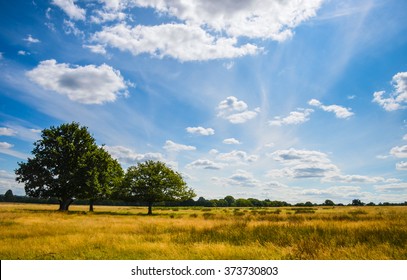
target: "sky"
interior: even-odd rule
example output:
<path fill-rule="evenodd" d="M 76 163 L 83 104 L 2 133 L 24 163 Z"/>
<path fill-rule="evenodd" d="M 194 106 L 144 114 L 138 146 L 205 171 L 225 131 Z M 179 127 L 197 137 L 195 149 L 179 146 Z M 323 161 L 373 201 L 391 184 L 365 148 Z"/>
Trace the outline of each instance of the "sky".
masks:
<path fill-rule="evenodd" d="M 230 195 L 239 198 L 281 200 L 293 203 L 311 201 L 320 204 L 327 199 L 346 204 L 357 198 L 364 202 L 407 202 L 407 2 L 395 0 L 360 0 L 356 1 L 310 0 L 283 1 L 269 0 L 198 0 L 192 1 L 166 0 L 17 0 L 0 2 L 0 194 L 10 189 L 17 195 L 24 195 L 24 186 L 15 182 L 14 170 L 31 155 L 34 142 L 40 138 L 42 129 L 74 121 L 86 126 L 97 142 L 119 161 L 124 169 L 147 160 L 160 160 L 183 175 L 189 187 L 194 189 L 198 197 L 217 199 Z"/>

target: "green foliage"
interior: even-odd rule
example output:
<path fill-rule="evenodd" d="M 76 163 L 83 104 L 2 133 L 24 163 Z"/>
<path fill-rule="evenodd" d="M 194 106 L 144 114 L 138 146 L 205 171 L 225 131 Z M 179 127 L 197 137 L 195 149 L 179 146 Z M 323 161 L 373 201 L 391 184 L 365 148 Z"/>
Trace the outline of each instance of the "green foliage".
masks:
<path fill-rule="evenodd" d="M 4 201 L 7 202 L 13 202 L 14 200 L 14 196 L 12 190 L 9 189 L 9 191 L 8 189 L 4 195 Z"/>
<path fill-rule="evenodd" d="M 63 124 L 57 127 L 51 127 L 42 131 L 41 139 L 34 143 L 33 157 L 28 159 L 28 162 L 19 162 L 19 168 L 15 170 L 17 176 L 16 180 L 21 183 L 25 183 L 25 191 L 28 196 L 39 198 L 50 198 L 54 197 L 58 199 L 60 204 L 60 210 L 67 210 L 75 198 L 79 198 L 94 199 L 107 196 L 110 192 L 109 188 L 116 184 L 119 176 L 120 178 L 120 169 L 117 163 L 111 159 L 110 155 L 101 148 L 96 145 L 95 140 L 90 134 L 86 127 L 82 127 L 77 123 L 73 122 L 68 124 Z"/>
<path fill-rule="evenodd" d="M 336 204 L 331 200 L 327 199 L 327 201 L 326 199 L 323 205 L 328 206 L 333 206 Z"/>
<path fill-rule="evenodd" d="M 163 163 L 159 161 L 147 161 L 136 166 L 129 167 L 126 174 L 125 173 L 123 184 L 121 188 L 121 195 L 125 200 L 146 202 L 148 204 L 149 208 L 148 214 L 152 214 L 152 206 L 154 203 L 166 201 L 180 201 L 187 200 L 195 196 L 194 190 L 188 188 L 181 175 L 168 167 Z"/>
<path fill-rule="evenodd" d="M 86 183 L 80 191 L 79 198 L 90 200 L 90 211 L 93 211 L 93 202 L 96 200 L 101 200 L 110 198 L 113 193 L 120 185 L 122 181 L 124 173 L 119 163 L 114 159 L 111 156 L 103 147 L 99 147 L 93 151 L 88 152 L 85 156 L 86 168 L 83 169 L 86 180 Z"/>
<path fill-rule="evenodd" d="M 364 206 L 365 204 L 363 202 L 362 203 L 360 199 L 353 199 L 352 201 L 352 205 L 355 206 Z"/>

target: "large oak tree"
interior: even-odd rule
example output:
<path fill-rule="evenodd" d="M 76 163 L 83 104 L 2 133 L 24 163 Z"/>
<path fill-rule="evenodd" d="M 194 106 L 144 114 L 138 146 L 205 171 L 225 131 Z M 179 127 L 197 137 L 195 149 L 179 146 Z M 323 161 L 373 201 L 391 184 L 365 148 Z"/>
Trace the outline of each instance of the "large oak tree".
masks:
<path fill-rule="evenodd" d="M 98 197 L 103 190 L 101 183 L 106 185 L 112 178 L 108 177 L 116 173 L 120 174 L 120 170 L 115 166 L 115 171 L 110 174 L 106 174 L 106 167 L 113 161 L 108 154 L 101 151 L 101 148 L 96 145 L 95 140 L 90 134 L 86 127 L 81 126 L 77 123 L 73 122 L 68 124 L 63 124 L 57 127 L 51 127 L 42 131 L 42 138 L 34 143 L 33 157 L 29 158 L 27 162 L 19 162 L 19 168 L 15 170 L 16 176 L 16 180 L 21 183 L 25 183 L 25 191 L 28 196 L 44 198 L 48 198 L 53 197 L 58 198 L 60 205 L 59 210 L 66 211 L 75 198 L 81 198 L 94 199 Z"/>

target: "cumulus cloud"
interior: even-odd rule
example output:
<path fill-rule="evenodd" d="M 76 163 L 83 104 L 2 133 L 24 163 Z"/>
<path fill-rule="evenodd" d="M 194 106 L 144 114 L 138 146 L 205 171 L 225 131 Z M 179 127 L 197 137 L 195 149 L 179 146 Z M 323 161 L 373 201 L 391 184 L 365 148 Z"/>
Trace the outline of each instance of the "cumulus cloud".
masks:
<path fill-rule="evenodd" d="M 358 183 L 368 184 L 369 183 L 396 183 L 401 181 L 399 179 L 391 178 L 386 178 L 378 176 L 373 177 L 361 175 L 344 175 L 336 165 L 332 163 L 327 154 L 318 151 L 308 150 L 297 150 L 292 148 L 287 150 L 279 150 L 266 155 L 285 166 L 284 168 L 271 170 L 266 174 L 270 177 L 278 177 L 293 178 L 297 179 L 302 178 L 319 178 L 324 182 Z"/>
<path fill-rule="evenodd" d="M 204 136 L 214 135 L 215 133 L 214 129 L 210 128 L 205 128 L 198 126 L 200 127 L 187 127 L 186 130 L 188 133 L 193 134 Z"/>
<path fill-rule="evenodd" d="M 396 169 L 399 170 L 407 170 L 407 162 L 403 161 L 402 162 L 396 163 Z"/>
<path fill-rule="evenodd" d="M 288 150 L 279 150 L 267 155 L 287 167 L 280 169 L 276 169 L 269 171 L 267 175 L 270 177 L 278 177 L 301 178 L 321 178 L 335 175 L 339 173 L 338 167 L 331 163 L 330 159 L 328 158 L 327 154 L 318 151 L 306 150 L 297 150 L 292 148 Z"/>
<path fill-rule="evenodd" d="M 254 178 L 253 174 L 247 171 L 238 169 L 231 176 L 226 178 L 220 177 L 214 177 L 213 176 L 212 181 L 219 183 L 226 186 L 237 187 L 235 186 L 242 187 L 260 187 L 264 184 L 258 180 Z"/>
<path fill-rule="evenodd" d="M 78 0 L 52 0 L 52 4 L 60 8 L 71 20 L 75 21 L 88 19 L 91 24 L 100 24 L 102 28 L 91 36 L 96 44 L 116 48 L 122 51 L 129 51 L 132 55 L 149 54 L 160 58 L 169 57 L 182 61 L 201 61 L 217 59 L 229 59 L 261 53 L 263 49 L 258 39 L 266 40 L 283 41 L 293 36 L 295 27 L 315 16 L 323 1 L 319 0 L 282 1 L 266 0 L 229 1 L 200 0 L 194 1 L 172 0 L 99 0 L 97 4 L 93 3 L 80 5 L 87 8 L 80 8 Z M 158 16 L 160 24 L 148 23 L 135 26 L 133 16 L 130 12 L 133 8 L 148 9 Z M 233 67 L 233 62 L 225 64 L 226 69 Z M 50 8 L 45 13 L 50 20 Z M 50 23 L 46 23 L 50 28 L 54 28 Z"/>
<path fill-rule="evenodd" d="M 65 12 L 71 19 L 78 20 L 85 20 L 86 16 L 86 11 L 75 4 L 78 1 L 72 0 L 53 0 L 52 3 L 53 5 L 57 6 Z"/>
<path fill-rule="evenodd" d="M 383 107 L 387 111 L 393 111 L 406 108 L 407 98 L 407 72 L 400 72 L 393 76 L 392 80 L 392 84 L 395 90 L 386 98 L 383 96 L 387 93 L 384 91 L 373 92 L 373 97 L 374 97 L 372 101 L 378 104 Z"/>
<path fill-rule="evenodd" d="M 174 142 L 170 140 L 167 140 L 163 148 L 169 152 L 174 152 L 187 151 L 191 151 L 196 150 L 196 147 L 187 145 L 179 144 Z"/>
<path fill-rule="evenodd" d="M 223 161 L 232 162 L 237 164 L 246 163 L 250 163 L 254 162 L 258 160 L 258 156 L 256 155 L 250 155 L 243 151 L 238 150 L 234 150 L 228 153 L 221 153 L 217 154 L 216 158 L 219 160 Z"/>
<path fill-rule="evenodd" d="M 223 168 L 224 166 L 225 165 L 221 163 L 217 163 L 207 159 L 199 159 L 197 160 L 192 162 L 185 167 L 190 168 L 195 168 L 213 170 L 218 170 Z"/>
<path fill-rule="evenodd" d="M 234 58 L 258 53 L 259 49 L 256 45 L 247 44 L 238 47 L 236 38 L 216 38 L 205 31 L 201 27 L 175 23 L 150 26 L 139 25 L 134 27 L 121 23 L 114 26 L 105 26 L 102 31 L 95 33 L 92 40 L 101 44 L 120 49 L 122 51 L 128 51 L 135 55 L 146 53 L 162 58 L 167 56 L 175 58 L 181 61 L 199 61 L 224 58 Z"/>
<path fill-rule="evenodd" d="M 0 136 L 13 136 L 17 134 L 17 133 L 18 132 L 13 129 L 6 127 L 0 127 Z"/>
<path fill-rule="evenodd" d="M 394 157 L 401 158 L 407 158 L 407 145 L 405 145 L 400 147 L 398 146 L 394 147 L 390 150 L 390 154 L 394 156 Z"/>
<path fill-rule="evenodd" d="M 333 112 L 336 116 L 337 118 L 346 119 L 354 115 L 350 108 L 346 108 L 338 105 L 329 105 L 327 106 L 322 104 L 319 100 L 313 99 L 311 99 L 308 103 L 309 105 L 317 107 L 327 112 Z"/>
<path fill-rule="evenodd" d="M 163 161 L 164 159 L 161 153 L 147 153 L 143 154 L 137 153 L 131 149 L 121 146 L 103 146 L 103 147 L 113 158 L 117 159 L 120 163 L 127 164 L 135 164 L 141 162 L 148 161 L 146 160 Z"/>
<path fill-rule="evenodd" d="M 290 112 L 288 116 L 283 118 L 278 116 L 273 119 L 275 120 L 269 121 L 269 125 L 274 126 L 278 126 L 294 124 L 300 124 L 305 122 L 309 120 L 309 118 L 310 114 L 314 111 L 311 109 L 299 109 L 296 111 Z"/>
<path fill-rule="evenodd" d="M 226 138 L 228 139 L 224 139 L 223 142 L 224 144 L 233 145 L 237 145 L 242 143 L 238 140 L 234 138 Z"/>
<path fill-rule="evenodd" d="M 160 0 L 136 0 L 135 3 L 142 7 L 150 7 L 162 13 L 168 14 L 193 25 L 207 26 L 211 29 L 220 32 L 224 32 L 232 37 L 238 37 L 242 36 L 250 38 L 258 38 L 282 41 L 292 36 L 294 28 L 304 21 L 309 19 L 315 16 L 317 11 L 322 4 L 322 0 L 301 0 L 294 3 L 289 1 L 259 0 L 235 1 L 217 1 L 199 0 L 191 2 L 179 0 L 170 1 Z"/>
<path fill-rule="evenodd" d="M 237 124 L 244 123 L 251 119 L 255 118 L 260 110 L 259 108 L 254 109 L 254 111 L 248 110 L 247 104 L 243 101 L 239 100 L 233 96 L 229 96 L 224 100 L 220 102 L 217 108 L 218 112 L 217 116 L 229 120 L 230 123 Z"/>
<path fill-rule="evenodd" d="M 40 40 L 33 37 L 31 36 L 33 35 L 28 34 L 30 35 L 26 36 L 28 37 L 23 40 L 26 41 L 29 43 L 39 43 L 40 41 Z"/>
<path fill-rule="evenodd" d="M 114 69 L 110 66 L 103 64 L 99 66 L 92 65 L 80 66 L 74 66 L 64 63 L 58 63 L 53 59 L 40 62 L 38 66 L 32 70 L 25 73 L 32 81 L 46 89 L 54 91 L 62 95 L 66 95 L 70 100 L 86 104 L 102 104 L 106 102 L 111 102 L 115 101 L 118 95 L 122 93 L 127 94 L 127 85 L 119 71 Z"/>

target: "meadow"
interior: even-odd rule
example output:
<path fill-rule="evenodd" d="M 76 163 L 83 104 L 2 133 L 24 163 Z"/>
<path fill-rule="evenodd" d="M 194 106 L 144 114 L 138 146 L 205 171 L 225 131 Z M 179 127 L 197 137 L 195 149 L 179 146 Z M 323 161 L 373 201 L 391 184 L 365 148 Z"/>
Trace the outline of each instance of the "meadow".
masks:
<path fill-rule="evenodd" d="M 87 212 L 88 206 L 71 206 L 70 212 L 59 212 L 56 205 L 20 204 L 0 203 L 0 260 L 33 259 L 93 260 L 136 259 L 180 259 L 184 260 L 255 259 L 328 259 L 341 260 L 354 259 L 385 260 L 407 260 L 407 206 L 394 207 L 322 207 L 300 208 L 296 207 L 274 208 L 241 208 L 155 207 L 153 216 L 146 215 L 146 207 L 96 206 L 93 213 Z"/>

